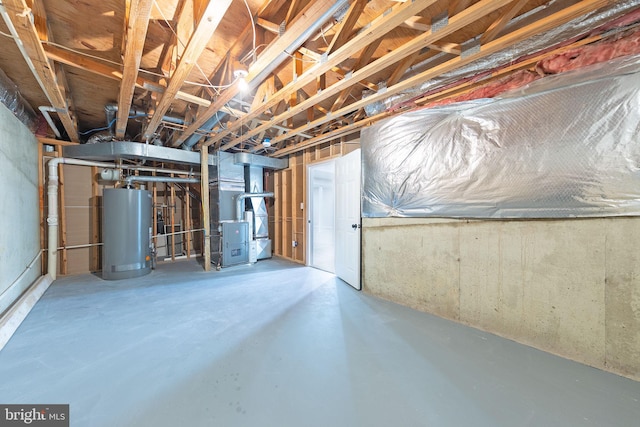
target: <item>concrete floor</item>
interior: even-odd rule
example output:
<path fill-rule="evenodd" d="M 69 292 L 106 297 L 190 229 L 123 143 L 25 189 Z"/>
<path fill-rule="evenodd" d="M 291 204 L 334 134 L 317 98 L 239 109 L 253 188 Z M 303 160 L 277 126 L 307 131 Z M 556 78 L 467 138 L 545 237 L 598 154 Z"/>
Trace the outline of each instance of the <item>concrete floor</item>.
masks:
<path fill-rule="evenodd" d="M 150 275 L 130 280 L 107 282 L 89 274 L 56 280 L 0 354 L 0 403 L 70 403 L 71 426 L 279 426 L 638 426 L 640 418 L 640 384 L 467 327 L 360 293 L 328 273 L 275 259 L 206 274 L 194 261 L 161 266 Z"/>

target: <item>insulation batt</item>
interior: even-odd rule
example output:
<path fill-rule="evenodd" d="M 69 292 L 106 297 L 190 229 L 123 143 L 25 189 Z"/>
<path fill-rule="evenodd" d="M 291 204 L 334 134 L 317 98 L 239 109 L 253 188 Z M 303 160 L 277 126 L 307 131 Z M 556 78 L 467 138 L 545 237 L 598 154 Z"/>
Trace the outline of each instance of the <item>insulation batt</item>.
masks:
<path fill-rule="evenodd" d="M 556 74 L 584 67 L 590 65 L 607 61 L 616 58 L 640 53 L 640 30 L 635 30 L 594 44 L 570 50 L 566 52 L 542 60 L 535 66 L 538 73 L 543 75 L 548 74 Z"/>

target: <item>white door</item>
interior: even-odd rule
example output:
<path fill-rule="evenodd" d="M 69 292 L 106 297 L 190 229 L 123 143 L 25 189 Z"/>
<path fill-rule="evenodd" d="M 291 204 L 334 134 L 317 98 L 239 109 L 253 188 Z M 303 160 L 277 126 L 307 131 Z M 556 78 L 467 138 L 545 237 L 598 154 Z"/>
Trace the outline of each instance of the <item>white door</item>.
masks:
<path fill-rule="evenodd" d="M 336 160 L 336 219 L 335 274 L 356 289 L 361 290 L 360 273 L 361 235 L 361 152 L 359 149 Z"/>

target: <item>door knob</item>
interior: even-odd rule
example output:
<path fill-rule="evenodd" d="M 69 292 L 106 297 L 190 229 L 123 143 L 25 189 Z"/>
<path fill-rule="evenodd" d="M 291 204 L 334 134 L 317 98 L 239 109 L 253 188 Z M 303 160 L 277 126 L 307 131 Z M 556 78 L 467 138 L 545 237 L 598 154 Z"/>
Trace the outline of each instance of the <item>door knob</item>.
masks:
<path fill-rule="evenodd" d="M 352 229 L 356 230 L 356 229 L 360 228 L 360 224 L 352 224 L 351 227 L 352 225 Z"/>

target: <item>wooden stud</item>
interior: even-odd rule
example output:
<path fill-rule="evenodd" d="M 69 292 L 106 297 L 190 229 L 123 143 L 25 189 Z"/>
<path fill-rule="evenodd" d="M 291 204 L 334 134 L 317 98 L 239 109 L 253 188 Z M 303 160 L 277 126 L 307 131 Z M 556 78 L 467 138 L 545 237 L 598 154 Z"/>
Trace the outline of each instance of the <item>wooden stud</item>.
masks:
<path fill-rule="evenodd" d="M 90 243 L 95 245 L 100 243 L 100 205 L 99 201 L 100 193 L 100 186 L 97 177 L 99 173 L 99 168 L 95 166 L 91 168 L 91 214 L 90 218 L 91 224 L 91 238 Z M 99 271 L 101 263 L 100 260 L 100 246 L 92 246 L 90 252 L 90 270 L 93 272 Z"/>
<path fill-rule="evenodd" d="M 274 174 L 274 191 L 275 195 L 274 206 L 274 234 L 273 238 L 274 246 L 274 253 L 282 256 L 282 228 L 282 191 L 281 184 L 283 171 L 276 171 Z"/>
<path fill-rule="evenodd" d="M 191 220 L 191 198 L 189 189 L 191 184 L 187 183 L 185 185 L 184 198 L 185 206 L 184 215 L 185 231 L 188 231 L 185 233 L 186 241 L 186 255 L 187 259 L 190 259 L 191 251 L 191 231 L 192 227 Z"/>
<path fill-rule="evenodd" d="M 172 261 L 175 261 L 175 243 L 176 239 L 175 230 L 175 213 L 177 205 L 176 204 L 176 196 L 175 187 L 173 183 L 166 183 L 170 188 L 170 227 L 171 239 L 170 237 L 171 245 L 171 257 Z M 175 175 L 173 173 L 169 175 L 172 177 Z M 165 195 L 166 193 L 166 185 L 165 187 Z"/>
<path fill-rule="evenodd" d="M 157 183 L 153 181 L 152 186 L 152 204 L 153 208 L 152 212 L 153 218 L 153 229 L 152 236 L 153 244 L 157 254 L 158 250 L 158 246 L 157 237 L 158 231 L 157 210 L 156 212 L 157 206 Z M 152 176 L 156 177 L 156 172 L 152 170 Z"/>
<path fill-rule="evenodd" d="M 204 271 L 210 271 L 211 267 L 211 251 L 210 228 L 210 218 L 209 195 L 209 178 L 208 155 L 208 147 L 201 147 L 201 199 L 202 203 L 201 207 L 202 211 L 202 227 L 204 230 L 203 235 L 204 241 L 202 246 L 203 250 L 204 266 Z"/>
<path fill-rule="evenodd" d="M 38 183 L 39 205 L 40 243 L 40 247 L 44 250 L 46 246 L 45 235 L 45 225 L 44 202 L 44 183 L 43 160 L 43 148 L 42 144 L 38 144 L 37 153 L 38 175 Z M 42 255 L 41 260 L 41 271 L 45 273 L 46 261 L 47 257 Z"/>
<path fill-rule="evenodd" d="M 63 165 L 59 165 L 59 183 L 58 192 L 59 202 L 58 200 L 59 208 L 59 243 L 62 248 L 60 262 L 60 275 L 67 275 L 67 238 L 65 192 L 64 167 Z M 60 146 L 56 147 L 57 156 L 62 158 L 62 150 Z"/>

